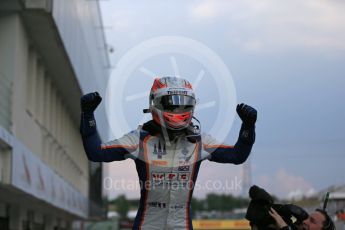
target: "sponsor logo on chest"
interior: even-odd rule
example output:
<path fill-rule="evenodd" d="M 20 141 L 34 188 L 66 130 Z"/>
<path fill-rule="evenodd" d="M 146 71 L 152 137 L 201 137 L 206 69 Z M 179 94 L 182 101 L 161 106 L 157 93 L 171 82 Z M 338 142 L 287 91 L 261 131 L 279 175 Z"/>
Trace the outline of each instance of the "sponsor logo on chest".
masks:
<path fill-rule="evenodd" d="M 171 181 L 188 181 L 189 179 L 190 173 L 186 172 L 182 173 L 177 173 L 171 172 L 167 173 L 153 172 L 151 174 L 152 181 L 156 182 Z"/>

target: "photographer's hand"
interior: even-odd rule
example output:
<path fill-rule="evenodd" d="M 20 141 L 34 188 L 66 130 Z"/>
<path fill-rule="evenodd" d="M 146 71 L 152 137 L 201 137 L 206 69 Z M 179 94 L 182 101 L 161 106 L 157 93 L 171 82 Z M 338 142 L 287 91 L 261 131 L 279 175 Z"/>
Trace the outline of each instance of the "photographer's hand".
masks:
<path fill-rule="evenodd" d="M 269 211 L 270 216 L 275 220 L 276 224 L 279 229 L 289 229 L 288 225 L 285 222 L 279 214 L 278 214 L 272 207 Z"/>

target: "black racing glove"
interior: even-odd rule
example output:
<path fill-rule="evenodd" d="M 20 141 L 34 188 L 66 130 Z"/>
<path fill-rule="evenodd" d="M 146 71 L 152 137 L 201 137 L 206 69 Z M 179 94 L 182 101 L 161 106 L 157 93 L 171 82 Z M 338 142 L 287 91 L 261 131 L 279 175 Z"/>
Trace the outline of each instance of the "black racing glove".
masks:
<path fill-rule="evenodd" d="M 257 111 L 253 108 L 252 107 L 242 103 L 240 104 L 238 104 L 236 110 L 244 125 L 249 126 L 253 126 L 255 123 L 257 119 Z"/>
<path fill-rule="evenodd" d="M 87 113 L 93 113 L 102 100 L 102 98 L 99 94 L 98 92 L 92 92 L 94 93 L 89 93 L 81 97 L 81 108 L 82 112 Z"/>

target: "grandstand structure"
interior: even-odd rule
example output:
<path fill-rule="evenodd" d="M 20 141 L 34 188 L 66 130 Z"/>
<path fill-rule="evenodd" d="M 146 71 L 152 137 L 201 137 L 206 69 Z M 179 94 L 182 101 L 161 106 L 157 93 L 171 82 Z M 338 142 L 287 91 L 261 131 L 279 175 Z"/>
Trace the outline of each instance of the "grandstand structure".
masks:
<path fill-rule="evenodd" d="M 99 219 L 104 217 L 105 213 L 102 203 L 104 192 L 101 185 L 104 171 L 100 163 L 90 164 L 85 155 L 79 133 L 80 108 L 79 101 L 81 94 L 91 91 L 105 92 L 105 87 L 109 73 L 109 63 L 98 1 L 74 0 L 1 0 L 0 5 L 0 229 L 70 229 L 73 221 L 79 219 Z M 96 114 L 98 120 L 105 121 L 98 124 L 100 136 L 104 139 L 108 133 L 105 123 L 106 118 L 104 107 L 100 107 Z"/>

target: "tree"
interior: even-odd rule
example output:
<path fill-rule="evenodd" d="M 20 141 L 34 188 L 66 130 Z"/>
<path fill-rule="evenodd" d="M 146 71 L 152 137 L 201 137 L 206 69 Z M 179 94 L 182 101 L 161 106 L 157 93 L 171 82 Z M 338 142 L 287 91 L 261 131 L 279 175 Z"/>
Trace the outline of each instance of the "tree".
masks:
<path fill-rule="evenodd" d="M 130 208 L 130 202 L 127 200 L 125 195 L 121 195 L 116 199 L 115 200 L 116 210 L 119 215 L 121 219 L 127 219 L 127 215 Z"/>
<path fill-rule="evenodd" d="M 193 212 L 200 211 L 231 211 L 236 208 L 240 208 L 247 207 L 249 203 L 249 199 L 239 197 L 235 197 L 230 194 L 219 194 L 221 195 L 211 193 L 207 195 L 206 199 L 199 200 L 193 198 L 192 201 L 192 210 Z"/>

